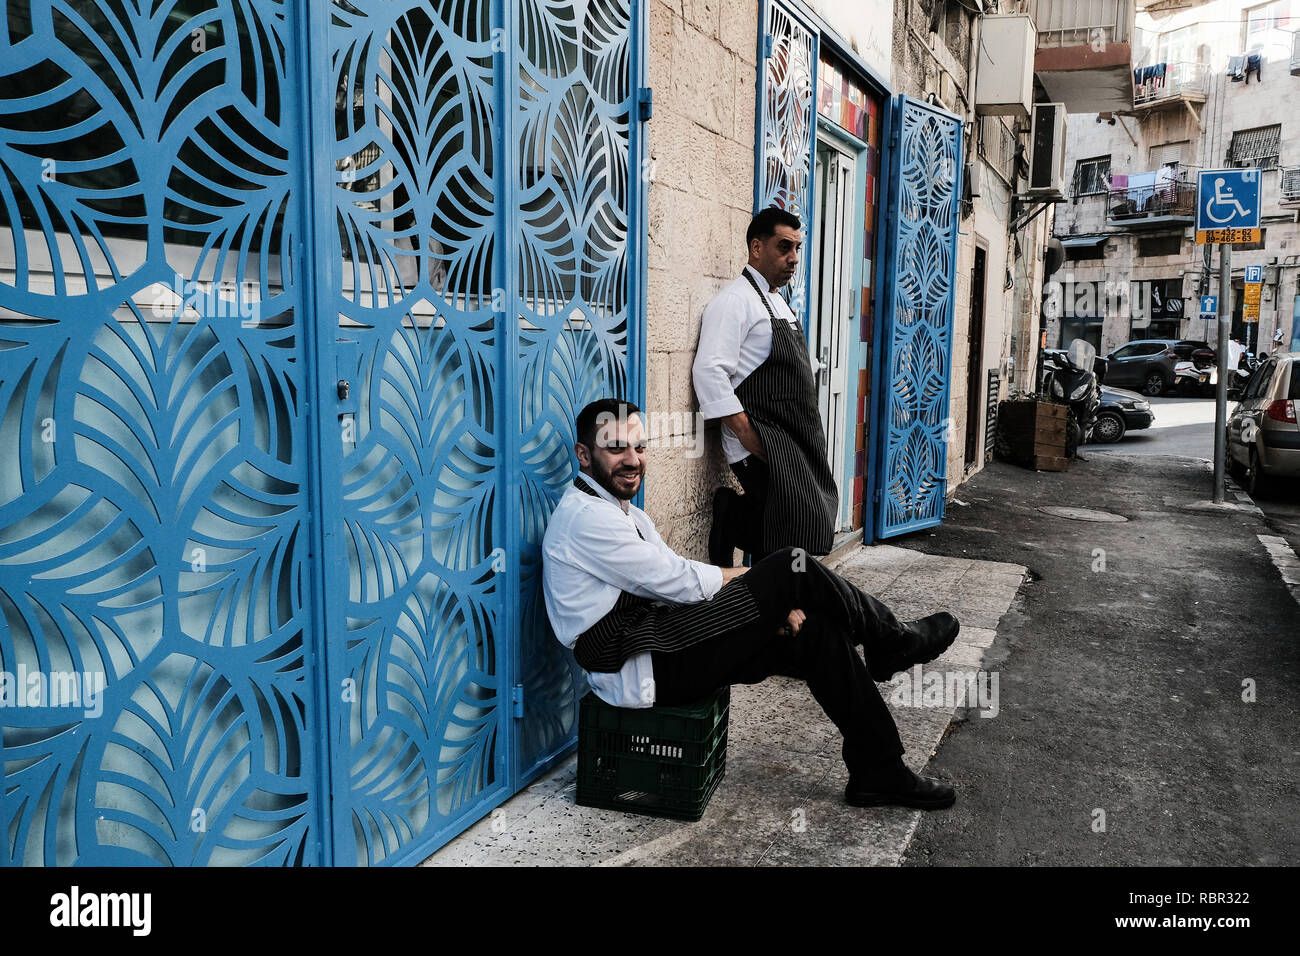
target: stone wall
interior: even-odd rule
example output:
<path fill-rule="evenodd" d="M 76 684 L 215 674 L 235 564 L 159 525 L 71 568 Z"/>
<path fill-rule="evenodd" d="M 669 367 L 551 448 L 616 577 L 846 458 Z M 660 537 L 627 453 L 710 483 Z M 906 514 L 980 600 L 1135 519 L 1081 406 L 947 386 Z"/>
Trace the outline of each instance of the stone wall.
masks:
<path fill-rule="evenodd" d="M 703 308 L 718 289 L 740 274 L 746 260 L 744 236 L 752 211 L 755 134 L 756 59 L 758 3 L 754 0 L 650 0 L 648 81 L 654 92 L 654 114 L 647 125 L 650 155 L 647 332 L 647 410 L 662 429 L 651 446 L 644 504 L 668 545 L 686 556 L 706 560 L 712 489 L 731 478 L 721 454 L 717 421 L 711 422 L 701 436 L 691 372 Z"/>

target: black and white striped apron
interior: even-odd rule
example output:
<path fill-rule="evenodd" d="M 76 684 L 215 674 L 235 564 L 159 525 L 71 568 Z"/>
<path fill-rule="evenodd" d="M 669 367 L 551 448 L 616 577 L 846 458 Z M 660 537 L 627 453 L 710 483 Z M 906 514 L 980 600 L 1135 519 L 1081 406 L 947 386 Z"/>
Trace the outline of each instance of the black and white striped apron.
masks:
<path fill-rule="evenodd" d="M 641 652 L 655 651 L 671 653 L 723 634 L 748 624 L 760 617 L 759 609 L 742 578 L 735 578 L 723 586 L 711 600 L 682 604 L 670 604 L 623 591 L 610 611 L 578 637 L 573 649 L 577 663 L 586 671 L 610 673 L 619 671 L 627 659 Z M 574 486 L 595 497 L 601 497 L 580 479 L 574 479 Z"/>
<path fill-rule="evenodd" d="M 819 409 L 817 389 L 801 325 L 778 319 L 769 300 L 747 269 L 744 274 L 766 307 L 772 326 L 772 345 L 769 357 L 736 387 L 735 393 L 762 442 L 767 456 L 768 484 L 762 527 L 762 546 L 765 554 L 787 547 L 799 547 L 816 556 L 830 553 L 839 509 L 838 492 L 828 461 L 827 444 Z"/>

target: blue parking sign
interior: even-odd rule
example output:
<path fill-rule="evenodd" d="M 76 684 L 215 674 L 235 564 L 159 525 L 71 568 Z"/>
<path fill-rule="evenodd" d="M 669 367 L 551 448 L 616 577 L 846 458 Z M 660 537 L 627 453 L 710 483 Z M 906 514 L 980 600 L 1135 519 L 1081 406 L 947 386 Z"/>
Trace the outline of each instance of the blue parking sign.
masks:
<path fill-rule="evenodd" d="M 1244 279 L 1245 283 L 1262 283 L 1262 266 L 1256 265 L 1245 266 L 1245 274 Z"/>
<path fill-rule="evenodd" d="M 1230 229 L 1251 229 L 1259 227 L 1260 213 L 1260 184 L 1259 169 L 1227 169 L 1201 170 L 1198 176 L 1196 227 L 1197 232 Z"/>
<path fill-rule="evenodd" d="M 1206 295 L 1200 297 L 1200 315 L 1217 315 L 1218 305 L 1218 297 L 1214 295 Z"/>

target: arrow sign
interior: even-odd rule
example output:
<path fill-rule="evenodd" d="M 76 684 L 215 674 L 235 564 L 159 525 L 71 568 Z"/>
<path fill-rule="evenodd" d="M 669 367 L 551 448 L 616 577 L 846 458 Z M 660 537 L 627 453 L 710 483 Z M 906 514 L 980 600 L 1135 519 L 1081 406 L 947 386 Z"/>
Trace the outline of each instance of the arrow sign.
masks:
<path fill-rule="evenodd" d="M 1214 295 L 1200 296 L 1200 311 L 1201 315 L 1210 316 L 1217 315 L 1218 305 L 1218 297 Z"/>

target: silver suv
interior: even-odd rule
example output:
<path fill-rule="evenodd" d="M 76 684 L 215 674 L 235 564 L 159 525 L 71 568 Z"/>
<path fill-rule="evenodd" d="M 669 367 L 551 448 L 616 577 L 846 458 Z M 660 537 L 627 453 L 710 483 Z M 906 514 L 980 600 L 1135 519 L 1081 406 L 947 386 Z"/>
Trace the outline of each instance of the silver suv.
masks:
<path fill-rule="evenodd" d="M 1268 489 L 1264 485 L 1273 477 L 1300 477 L 1300 424 L 1297 420 L 1297 411 L 1300 407 L 1300 352 L 1277 353 L 1261 363 L 1246 384 L 1242 397 L 1229 418 L 1227 426 L 1228 466 L 1239 476 L 1243 475 L 1247 491 L 1252 495 Z"/>

